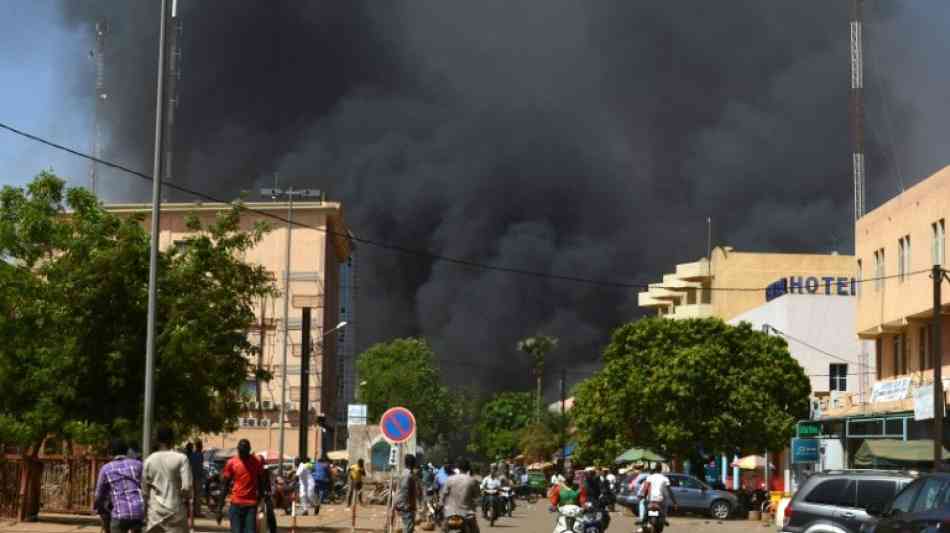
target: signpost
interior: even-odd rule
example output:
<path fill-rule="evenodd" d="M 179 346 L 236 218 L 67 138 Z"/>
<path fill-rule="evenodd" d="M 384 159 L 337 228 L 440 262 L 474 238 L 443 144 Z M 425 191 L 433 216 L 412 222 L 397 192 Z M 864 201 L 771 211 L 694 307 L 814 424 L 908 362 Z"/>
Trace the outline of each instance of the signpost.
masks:
<path fill-rule="evenodd" d="M 416 421 L 414 415 L 407 409 L 403 407 L 393 407 L 386 411 L 380 419 L 379 427 L 384 438 L 399 449 L 394 448 L 395 453 L 397 470 L 401 473 L 401 469 L 402 445 L 414 436 L 416 429 Z M 394 505 L 396 489 L 395 479 L 391 477 L 390 486 L 390 499 L 387 517 L 387 526 L 390 533 L 393 528 L 394 518 Z M 393 455 L 390 460 L 392 464 Z"/>
<path fill-rule="evenodd" d="M 817 463 L 819 460 L 819 443 L 817 439 L 799 438 L 793 438 L 791 442 L 791 464 L 806 464 Z"/>

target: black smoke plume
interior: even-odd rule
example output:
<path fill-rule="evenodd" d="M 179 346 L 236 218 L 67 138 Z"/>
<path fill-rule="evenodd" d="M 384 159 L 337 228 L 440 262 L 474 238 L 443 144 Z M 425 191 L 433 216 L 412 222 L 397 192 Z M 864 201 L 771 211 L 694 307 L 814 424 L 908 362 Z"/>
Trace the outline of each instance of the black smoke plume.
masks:
<path fill-rule="evenodd" d="M 284 184 L 320 188 L 344 202 L 349 223 L 360 236 L 499 265 L 599 279 L 652 282 L 674 265 L 706 254 L 706 217 L 712 215 L 716 242 L 751 250 L 850 252 L 853 243 L 848 118 L 848 2 L 677 1 L 548 0 L 468 2 L 439 0 L 395 2 L 323 1 L 179 0 L 183 37 L 174 176 L 179 183 L 228 198 L 271 182 L 277 172 Z M 556 371 L 567 364 L 574 382 L 595 365 L 611 328 L 640 315 L 633 292 L 469 269 L 364 246 L 359 249 L 361 266 L 360 338 L 363 345 L 396 336 L 423 335 L 432 340 L 454 384 L 480 382 L 483 388 L 530 387 L 529 363 L 514 350 L 517 339 L 540 331 L 562 340 L 549 368 L 548 392 L 553 394 Z M 114 99 L 109 154 L 139 168 L 150 169 L 159 2 L 84 0 L 63 2 L 64 24 L 91 28 L 103 16 L 112 23 L 108 76 Z M 871 205 L 893 192 L 892 165 L 879 135 L 870 135 Z M 867 34 L 890 25 L 903 8 L 874 1 Z M 869 94 L 869 128 L 876 119 L 875 94 Z M 890 110 L 897 118 L 907 115 L 898 100 Z M 899 137 L 909 121 L 895 120 Z M 887 95 L 891 87 L 882 81 L 877 93 Z M 75 75 L 89 78 L 89 65 Z"/>

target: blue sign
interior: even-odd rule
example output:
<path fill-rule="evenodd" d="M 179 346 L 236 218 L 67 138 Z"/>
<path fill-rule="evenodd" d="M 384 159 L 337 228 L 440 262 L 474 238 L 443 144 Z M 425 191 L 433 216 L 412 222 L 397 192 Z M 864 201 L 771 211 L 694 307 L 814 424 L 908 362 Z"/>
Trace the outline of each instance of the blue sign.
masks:
<path fill-rule="evenodd" d="M 416 428 L 416 422 L 414 416 L 409 410 L 402 407 L 395 407 L 386 411 L 381 418 L 380 424 L 380 428 L 383 435 L 390 443 L 399 444 L 407 441 L 414 435 Z"/>
<path fill-rule="evenodd" d="M 857 292 L 856 282 L 855 278 L 825 276 L 819 277 L 813 276 L 791 276 L 775 281 L 766 287 L 766 301 L 770 301 L 785 294 L 818 294 L 844 296 L 855 296 Z"/>
<path fill-rule="evenodd" d="M 793 438 L 791 442 L 791 464 L 815 463 L 819 462 L 819 442 L 817 439 L 797 438 Z"/>

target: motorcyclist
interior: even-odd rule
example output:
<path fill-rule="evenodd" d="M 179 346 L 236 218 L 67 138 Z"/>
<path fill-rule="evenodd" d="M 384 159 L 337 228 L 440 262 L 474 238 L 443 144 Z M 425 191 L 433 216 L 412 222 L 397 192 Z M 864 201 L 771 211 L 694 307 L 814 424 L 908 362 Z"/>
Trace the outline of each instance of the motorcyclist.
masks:
<path fill-rule="evenodd" d="M 458 464 L 460 473 L 448 477 L 441 490 L 441 498 L 444 505 L 444 514 L 446 518 L 453 516 L 461 516 L 464 520 L 463 532 L 468 533 L 480 533 L 476 518 L 479 489 L 479 483 L 471 474 L 471 465 L 467 459 L 459 459 Z"/>
<path fill-rule="evenodd" d="M 555 485 L 550 492 L 549 496 L 552 507 L 557 508 L 567 505 L 575 505 L 584 506 L 588 501 L 588 496 L 584 487 L 576 484 L 574 469 L 569 469 L 566 476 L 563 481 Z"/>
<path fill-rule="evenodd" d="M 662 474 L 661 467 L 658 465 L 653 468 L 653 473 L 645 480 L 641 486 L 640 492 L 641 500 L 650 503 L 656 503 L 660 506 L 665 526 L 670 524 L 667 519 L 671 504 L 674 509 L 678 507 L 675 497 L 670 489 L 670 482 L 668 478 Z M 641 524 L 646 523 L 646 510 L 648 505 L 641 504 Z"/>
<path fill-rule="evenodd" d="M 494 503 L 497 507 L 497 491 L 499 491 L 502 485 L 502 480 L 498 475 L 496 466 L 492 465 L 490 469 L 489 475 L 484 478 L 481 483 L 483 517 L 487 519 L 488 517 L 488 507 L 490 503 L 490 498 L 486 491 L 491 490 L 496 491 L 496 497 Z M 499 514 L 496 506 L 495 510 L 496 516 Z"/>

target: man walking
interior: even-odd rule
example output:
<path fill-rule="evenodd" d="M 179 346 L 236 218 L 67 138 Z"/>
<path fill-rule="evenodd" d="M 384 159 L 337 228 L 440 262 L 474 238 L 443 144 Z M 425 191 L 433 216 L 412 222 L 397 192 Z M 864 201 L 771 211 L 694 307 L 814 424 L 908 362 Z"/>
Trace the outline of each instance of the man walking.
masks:
<path fill-rule="evenodd" d="M 108 525 L 107 529 L 109 533 L 141 533 L 144 526 L 145 508 L 141 487 L 142 477 L 142 461 L 126 456 L 128 445 L 122 439 L 113 439 L 109 448 L 114 458 L 100 470 L 95 491 L 94 510 L 105 519 L 108 518 Z"/>
<path fill-rule="evenodd" d="M 298 489 L 300 506 L 303 507 L 302 514 L 307 515 L 313 502 L 313 490 L 314 486 L 311 469 L 308 456 L 300 460 L 296 470 L 296 474 L 298 482 Z"/>
<path fill-rule="evenodd" d="M 316 493 L 317 505 L 326 503 L 329 496 L 329 492 L 332 485 L 332 475 L 330 465 L 325 455 L 321 455 L 320 459 L 312 466 L 312 473 L 313 481 Z"/>
<path fill-rule="evenodd" d="M 414 533 L 415 515 L 420 497 L 420 489 L 415 470 L 416 464 L 416 457 L 412 454 L 407 454 L 404 459 L 405 472 L 400 480 L 395 502 L 395 510 L 401 515 L 404 533 Z"/>
<path fill-rule="evenodd" d="M 347 508 L 355 506 L 358 502 L 361 507 L 363 505 L 362 498 L 362 491 L 363 479 L 366 473 L 364 465 L 364 461 L 361 457 L 357 463 L 350 465 L 348 469 L 349 484 L 349 488 L 347 496 Z"/>
<path fill-rule="evenodd" d="M 147 506 L 147 514 L 146 533 L 184 533 L 188 532 L 187 498 L 192 494 L 193 486 L 190 464 L 187 457 L 183 454 L 173 450 L 174 434 L 170 427 L 162 427 L 157 430 L 158 451 L 151 454 L 146 460 L 143 467 L 142 494 Z"/>
<path fill-rule="evenodd" d="M 201 517 L 201 495 L 206 479 L 206 475 L 204 467 L 203 444 L 201 440 L 195 440 L 188 456 L 192 473 L 194 491 L 193 504 L 193 517 Z"/>
<path fill-rule="evenodd" d="M 231 486 L 230 495 L 229 520 L 231 533 L 256 533 L 256 521 L 258 504 L 263 494 L 263 464 L 260 459 L 252 455 L 250 442 L 246 439 L 241 439 L 237 445 L 238 455 L 229 459 L 222 472 L 222 479 Z"/>

